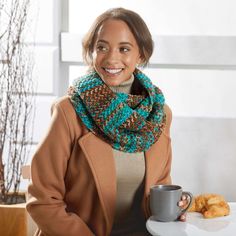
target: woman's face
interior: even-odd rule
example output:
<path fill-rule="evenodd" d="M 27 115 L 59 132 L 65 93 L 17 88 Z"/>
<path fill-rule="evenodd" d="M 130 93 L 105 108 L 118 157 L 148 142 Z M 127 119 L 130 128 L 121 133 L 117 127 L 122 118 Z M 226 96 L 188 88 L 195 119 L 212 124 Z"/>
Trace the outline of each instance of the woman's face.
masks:
<path fill-rule="evenodd" d="M 139 49 L 136 40 L 133 35 L 126 23 L 120 20 L 108 20 L 103 23 L 98 32 L 96 40 L 94 45 L 93 56 L 93 65 L 95 69 L 105 83 L 109 86 L 118 86 L 123 82 L 131 78 L 131 76 L 135 69 L 136 65 L 140 62 L 140 58 Z"/>

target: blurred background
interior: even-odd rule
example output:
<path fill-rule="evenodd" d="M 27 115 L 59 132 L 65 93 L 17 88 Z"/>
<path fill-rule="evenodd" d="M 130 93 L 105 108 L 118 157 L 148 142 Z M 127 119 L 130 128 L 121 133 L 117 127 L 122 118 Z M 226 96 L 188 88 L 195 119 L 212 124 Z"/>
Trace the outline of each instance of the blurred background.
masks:
<path fill-rule="evenodd" d="M 230 184 L 234 187 L 236 179 L 236 59 L 236 2 L 232 0 L 114 0 L 85 1 L 70 0 L 32 0 L 31 17 L 32 30 L 27 40 L 28 44 L 34 48 L 35 64 L 33 73 L 34 80 L 37 85 L 36 108 L 34 127 L 32 153 L 39 142 L 45 134 L 50 121 L 50 106 L 59 97 L 65 95 L 68 87 L 75 78 L 83 74 L 86 69 L 82 61 L 81 52 L 81 39 L 96 17 L 105 10 L 112 7 L 124 7 L 138 12 L 146 22 L 153 36 L 155 47 L 155 51 L 151 59 L 150 65 L 143 71 L 152 79 L 153 83 L 160 87 L 165 95 L 167 104 L 171 107 L 173 114 L 173 120 L 171 131 L 173 154 L 172 177 L 173 183 L 182 185 L 185 190 L 191 191 L 196 194 L 213 192 L 224 195 L 228 201 L 236 201 L 236 192 Z M 22 189 L 26 188 L 27 183 L 23 182 Z"/>

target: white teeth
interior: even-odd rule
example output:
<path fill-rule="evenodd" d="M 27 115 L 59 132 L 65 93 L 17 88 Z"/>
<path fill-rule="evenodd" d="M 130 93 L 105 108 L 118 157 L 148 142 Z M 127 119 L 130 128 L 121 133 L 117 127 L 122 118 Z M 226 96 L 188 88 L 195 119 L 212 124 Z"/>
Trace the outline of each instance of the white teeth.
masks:
<path fill-rule="evenodd" d="M 118 73 L 122 71 L 122 69 L 112 69 L 104 68 L 105 70 L 106 71 L 112 74 L 114 74 Z"/>

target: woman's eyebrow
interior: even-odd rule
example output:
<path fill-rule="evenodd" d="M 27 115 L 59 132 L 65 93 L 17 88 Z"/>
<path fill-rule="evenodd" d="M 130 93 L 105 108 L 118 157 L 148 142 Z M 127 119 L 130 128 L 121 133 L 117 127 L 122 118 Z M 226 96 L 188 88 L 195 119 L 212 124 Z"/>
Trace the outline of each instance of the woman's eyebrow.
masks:
<path fill-rule="evenodd" d="M 109 44 L 108 41 L 101 39 L 96 42 L 98 43 L 104 43 Z"/>
<path fill-rule="evenodd" d="M 124 45 L 129 45 L 133 47 L 133 44 L 129 42 L 122 42 L 118 43 L 121 45 L 126 44 Z"/>
<path fill-rule="evenodd" d="M 120 42 L 119 45 L 129 45 L 133 47 L 133 44 L 129 42 L 127 42 L 123 41 L 125 42 Z M 100 39 L 96 42 L 98 43 L 102 43 L 109 44 L 109 42 L 105 40 L 101 39 Z"/>

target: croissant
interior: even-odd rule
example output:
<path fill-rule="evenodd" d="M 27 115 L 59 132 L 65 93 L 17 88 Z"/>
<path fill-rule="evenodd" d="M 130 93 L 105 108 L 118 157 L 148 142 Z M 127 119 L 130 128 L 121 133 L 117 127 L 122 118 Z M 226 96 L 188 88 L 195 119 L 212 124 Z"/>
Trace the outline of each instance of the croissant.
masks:
<path fill-rule="evenodd" d="M 192 205 L 188 211 L 191 212 L 198 212 L 203 214 L 204 218 L 211 218 L 229 215 L 230 211 L 230 208 L 228 204 L 225 200 L 223 196 L 216 194 L 202 194 L 195 197 L 194 197 Z"/>

